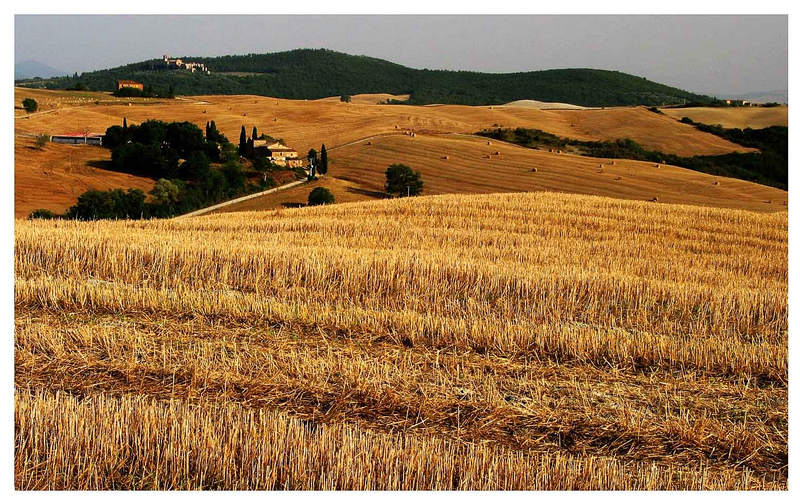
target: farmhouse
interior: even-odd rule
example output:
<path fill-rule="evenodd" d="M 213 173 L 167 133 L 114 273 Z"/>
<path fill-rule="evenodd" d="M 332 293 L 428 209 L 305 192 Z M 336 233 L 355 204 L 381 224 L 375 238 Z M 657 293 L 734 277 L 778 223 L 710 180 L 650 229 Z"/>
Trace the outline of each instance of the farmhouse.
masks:
<path fill-rule="evenodd" d="M 103 140 L 104 134 L 100 133 L 76 132 L 71 133 L 66 133 L 57 135 L 53 135 L 50 137 L 50 141 L 56 143 L 77 144 L 96 145 L 101 146 Z"/>
<path fill-rule="evenodd" d="M 169 68 L 178 69 L 182 69 L 187 70 L 193 73 L 197 71 L 208 74 L 212 73 L 203 63 L 193 62 L 185 62 L 181 59 L 177 58 L 172 60 L 167 54 L 163 54 L 163 60 L 164 64 Z"/>
<path fill-rule="evenodd" d="M 304 163 L 303 159 L 299 157 L 298 153 L 293 149 L 285 145 L 277 142 L 268 145 L 266 140 L 255 140 L 253 146 L 259 152 L 265 154 L 272 163 L 278 166 L 293 168 L 298 167 L 302 167 Z"/>
<path fill-rule="evenodd" d="M 125 88 L 134 88 L 139 90 L 143 90 L 143 84 L 135 81 L 129 80 L 116 80 L 117 90 Z"/>

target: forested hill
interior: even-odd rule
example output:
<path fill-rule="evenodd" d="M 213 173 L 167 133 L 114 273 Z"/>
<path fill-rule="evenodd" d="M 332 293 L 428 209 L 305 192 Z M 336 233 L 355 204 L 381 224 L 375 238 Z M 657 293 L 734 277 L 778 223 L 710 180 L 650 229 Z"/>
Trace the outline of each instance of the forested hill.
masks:
<path fill-rule="evenodd" d="M 185 95 L 210 94 L 251 94 L 296 99 L 314 99 L 345 94 L 376 93 L 411 94 L 409 103 L 420 104 L 442 103 L 477 105 L 500 104 L 520 99 L 570 103 L 587 106 L 657 105 L 687 102 L 709 102 L 710 98 L 616 71 L 585 69 L 565 69 L 499 74 L 462 71 L 420 70 L 365 56 L 355 56 L 323 49 L 300 49 L 286 52 L 215 57 L 183 57 L 184 61 L 203 62 L 213 72 L 208 75 L 164 68 L 160 60 L 151 60 L 105 70 L 84 73 L 78 76 L 21 82 L 16 84 L 57 89 L 73 88 L 80 83 L 92 90 L 113 91 L 116 79 L 130 79 L 139 81 L 158 89 L 173 87 L 175 93 Z"/>

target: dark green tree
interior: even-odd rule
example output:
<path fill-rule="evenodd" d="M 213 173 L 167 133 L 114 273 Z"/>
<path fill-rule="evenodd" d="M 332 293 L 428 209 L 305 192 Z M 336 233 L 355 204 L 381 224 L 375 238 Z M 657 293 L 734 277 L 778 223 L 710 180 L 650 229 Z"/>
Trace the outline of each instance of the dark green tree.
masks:
<path fill-rule="evenodd" d="M 246 131 L 244 125 L 242 125 L 240 134 L 239 143 L 239 151 L 240 155 L 244 155 L 246 151 L 247 143 L 247 138 Z"/>
<path fill-rule="evenodd" d="M 327 174 L 328 168 L 328 160 L 326 148 L 323 143 L 321 147 L 320 158 L 320 162 L 318 170 L 320 174 L 324 175 Z"/>
<path fill-rule="evenodd" d="M 256 126 L 253 126 L 252 133 L 252 134 L 251 138 L 254 140 L 258 138 L 258 134 Z"/>
<path fill-rule="evenodd" d="M 327 188 L 321 187 L 317 187 L 310 192 L 308 198 L 308 205 L 313 206 L 331 204 L 335 202 L 335 199 L 333 195 Z"/>
<path fill-rule="evenodd" d="M 31 113 L 35 112 L 38 108 L 38 104 L 35 99 L 30 98 L 26 98 L 22 101 L 22 105 L 26 112 Z"/>
<path fill-rule="evenodd" d="M 420 173 L 403 164 L 391 164 L 386 171 L 386 182 L 385 189 L 387 193 L 397 196 L 414 196 L 420 194 L 423 189 L 423 184 Z"/>

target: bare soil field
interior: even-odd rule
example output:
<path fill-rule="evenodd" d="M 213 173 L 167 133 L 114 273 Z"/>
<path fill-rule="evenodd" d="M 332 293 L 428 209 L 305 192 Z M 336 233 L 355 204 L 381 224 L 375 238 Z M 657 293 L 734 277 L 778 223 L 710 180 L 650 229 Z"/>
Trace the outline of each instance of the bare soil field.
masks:
<path fill-rule="evenodd" d="M 519 194 L 446 195 L 151 221 L 17 221 L 15 228 L 15 488 L 28 489 L 786 489 L 788 469 L 788 246 L 788 215 L 540 192 Z"/>
<path fill-rule="evenodd" d="M 696 122 L 713 125 L 720 124 L 726 128 L 748 128 L 759 129 L 771 126 L 788 126 L 788 107 L 784 106 L 777 107 L 713 107 L 677 108 L 667 108 L 661 109 L 665 114 L 679 120 L 684 117 L 688 117 Z"/>
<path fill-rule="evenodd" d="M 90 189 L 137 188 L 147 192 L 154 186 L 153 180 L 107 169 L 110 162 L 110 151 L 102 147 L 82 145 L 78 146 L 62 144 L 48 143 L 40 149 L 36 148 L 34 138 L 16 137 L 14 149 L 14 173 L 15 217 L 26 217 L 35 209 L 44 208 L 61 214 L 76 203 L 78 196 Z"/>

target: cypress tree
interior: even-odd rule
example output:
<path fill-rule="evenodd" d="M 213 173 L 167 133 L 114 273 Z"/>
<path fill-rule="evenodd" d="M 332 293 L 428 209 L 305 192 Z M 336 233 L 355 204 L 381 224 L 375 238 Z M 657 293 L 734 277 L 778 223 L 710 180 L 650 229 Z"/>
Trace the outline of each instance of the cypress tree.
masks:
<path fill-rule="evenodd" d="M 258 135 L 256 126 L 254 126 L 252 132 L 252 139 L 254 140 L 258 138 Z"/>
<path fill-rule="evenodd" d="M 247 144 L 247 140 L 246 131 L 244 125 L 242 125 L 240 134 L 239 145 L 239 154 L 244 155 L 246 151 Z"/>
<path fill-rule="evenodd" d="M 127 121 L 125 117 L 123 119 L 123 123 L 122 127 L 123 133 L 127 132 Z"/>
<path fill-rule="evenodd" d="M 328 164 L 327 159 L 327 153 L 326 148 L 323 143 L 321 147 L 320 160 L 319 173 L 323 174 L 323 175 L 327 173 Z"/>

